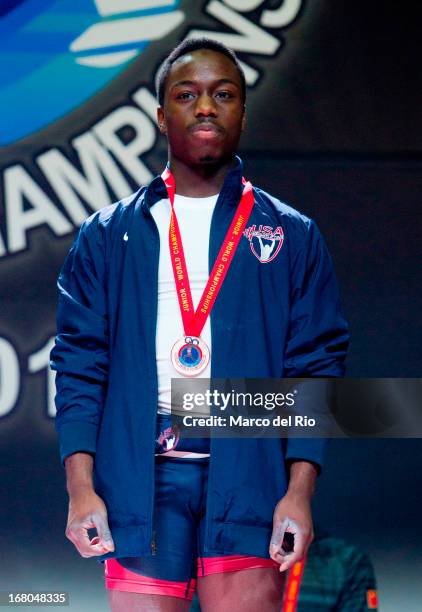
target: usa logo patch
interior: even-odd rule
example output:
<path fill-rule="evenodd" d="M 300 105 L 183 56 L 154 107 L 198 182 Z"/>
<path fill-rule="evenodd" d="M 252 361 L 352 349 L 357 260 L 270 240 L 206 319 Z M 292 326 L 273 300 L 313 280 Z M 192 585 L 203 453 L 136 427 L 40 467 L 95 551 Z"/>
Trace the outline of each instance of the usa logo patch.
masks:
<path fill-rule="evenodd" d="M 249 240 L 251 251 L 261 263 L 268 263 L 275 259 L 279 252 L 284 241 L 284 233 L 281 226 L 277 226 L 275 229 L 271 226 L 253 225 L 244 230 L 243 235 Z"/>

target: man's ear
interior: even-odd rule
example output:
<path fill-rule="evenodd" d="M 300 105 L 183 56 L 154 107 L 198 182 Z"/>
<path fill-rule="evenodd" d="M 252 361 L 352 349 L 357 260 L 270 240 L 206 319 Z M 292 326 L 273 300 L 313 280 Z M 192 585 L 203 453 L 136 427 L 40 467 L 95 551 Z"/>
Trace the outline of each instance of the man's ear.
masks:
<path fill-rule="evenodd" d="M 242 132 L 245 130 L 247 122 L 246 113 L 246 106 L 244 106 L 242 120 L 241 126 L 241 130 Z"/>
<path fill-rule="evenodd" d="M 161 134 L 165 135 L 167 134 L 167 130 L 164 113 L 163 109 L 160 105 L 157 109 L 157 121 L 159 129 Z"/>

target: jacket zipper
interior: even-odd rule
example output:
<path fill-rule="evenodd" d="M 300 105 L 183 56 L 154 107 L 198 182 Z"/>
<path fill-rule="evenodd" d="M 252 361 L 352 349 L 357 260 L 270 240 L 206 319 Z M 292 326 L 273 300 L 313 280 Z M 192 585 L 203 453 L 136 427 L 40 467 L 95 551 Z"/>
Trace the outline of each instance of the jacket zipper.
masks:
<path fill-rule="evenodd" d="M 157 551 L 156 536 L 156 531 L 154 530 L 152 534 L 151 547 L 151 551 L 152 555 L 156 555 Z"/>
<path fill-rule="evenodd" d="M 211 472 L 212 450 L 212 445 L 213 439 L 211 435 L 210 440 L 210 452 L 208 468 L 208 480 L 207 493 L 205 501 L 205 525 L 203 545 L 203 549 L 204 553 L 209 552 L 209 548 L 206 543 L 209 541 L 209 537 L 211 529 L 211 521 L 210 510 L 212 506 L 208 502 L 210 495 L 210 478 Z M 202 556 L 201 559 L 202 562 Z"/>
<path fill-rule="evenodd" d="M 156 404 L 154 414 L 152 449 L 153 456 L 152 460 L 153 464 L 152 481 L 152 491 L 150 507 L 150 524 L 152 531 L 150 545 L 151 555 L 157 555 L 156 531 L 153 529 L 154 521 L 155 482 L 155 448 L 154 439 L 156 431 L 158 400 L 158 378 L 156 362 L 156 334 L 158 311 L 158 266 L 160 250 L 160 241 L 158 229 L 154 219 L 149 209 L 148 209 L 145 214 L 150 220 L 154 229 L 154 233 L 158 239 L 158 251 L 157 268 L 154 304 L 155 306 L 155 314 L 154 318 L 155 322 L 155 330 L 153 342 L 153 352 L 156 375 L 156 388 L 157 392 L 156 399 Z"/>

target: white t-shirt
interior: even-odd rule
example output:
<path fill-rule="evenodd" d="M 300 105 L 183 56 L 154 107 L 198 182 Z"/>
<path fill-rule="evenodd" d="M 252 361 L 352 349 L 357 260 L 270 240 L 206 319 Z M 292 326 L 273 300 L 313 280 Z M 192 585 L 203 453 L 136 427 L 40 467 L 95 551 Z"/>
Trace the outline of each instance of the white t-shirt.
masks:
<path fill-rule="evenodd" d="M 169 199 L 163 199 L 151 206 L 151 213 L 157 225 L 160 237 L 160 247 L 158 281 L 158 313 L 156 339 L 156 345 L 158 380 L 158 412 L 162 414 L 170 414 L 171 404 L 171 378 L 184 378 L 173 367 L 170 356 L 172 347 L 184 334 L 183 323 L 177 296 L 169 248 L 169 229 L 171 213 L 171 207 Z M 184 197 L 176 194 L 174 204 L 181 235 L 194 307 L 196 309 L 209 277 L 209 241 L 211 218 L 219 194 L 203 198 Z M 207 344 L 212 354 L 210 318 L 208 317 L 200 336 Z M 207 367 L 201 374 L 201 378 L 211 378 L 211 360 Z"/>

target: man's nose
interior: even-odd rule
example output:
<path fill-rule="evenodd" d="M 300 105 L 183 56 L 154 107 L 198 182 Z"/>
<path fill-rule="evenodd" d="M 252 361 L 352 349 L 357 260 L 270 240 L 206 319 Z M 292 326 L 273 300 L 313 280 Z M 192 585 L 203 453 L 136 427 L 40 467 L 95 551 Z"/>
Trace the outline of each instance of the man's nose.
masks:
<path fill-rule="evenodd" d="M 195 110 L 195 117 L 204 116 L 210 116 L 217 117 L 217 110 L 216 106 L 215 101 L 212 96 L 204 94 L 197 98 Z"/>

